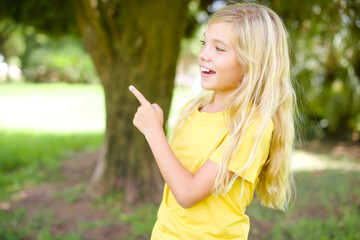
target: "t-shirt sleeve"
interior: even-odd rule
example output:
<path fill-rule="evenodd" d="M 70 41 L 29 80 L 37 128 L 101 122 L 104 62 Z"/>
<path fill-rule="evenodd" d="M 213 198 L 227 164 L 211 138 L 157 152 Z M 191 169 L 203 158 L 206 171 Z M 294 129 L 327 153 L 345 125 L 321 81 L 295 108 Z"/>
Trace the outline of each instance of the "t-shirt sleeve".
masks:
<path fill-rule="evenodd" d="M 238 149 L 233 158 L 230 162 L 228 169 L 251 183 L 255 183 L 258 176 L 263 165 L 268 157 L 270 146 L 271 139 L 274 126 L 273 122 L 271 121 L 267 124 L 266 131 L 264 135 L 261 140 L 258 152 L 255 157 L 254 161 L 252 163 L 248 168 L 241 172 L 239 172 L 246 163 L 251 153 L 251 149 L 255 141 L 255 134 L 259 124 L 261 120 L 257 119 L 252 123 L 250 125 L 246 131 L 243 139 Z M 213 161 L 218 164 L 220 163 L 221 159 L 227 140 L 226 138 L 224 144 L 222 144 L 210 155 L 209 159 Z"/>

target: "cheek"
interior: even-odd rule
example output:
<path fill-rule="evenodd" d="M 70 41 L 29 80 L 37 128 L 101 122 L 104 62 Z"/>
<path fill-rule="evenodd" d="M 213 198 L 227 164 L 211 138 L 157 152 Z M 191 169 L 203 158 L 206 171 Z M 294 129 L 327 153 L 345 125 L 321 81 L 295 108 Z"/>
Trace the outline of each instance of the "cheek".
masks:
<path fill-rule="evenodd" d="M 241 66 L 237 59 L 235 57 L 235 61 L 234 59 L 232 66 L 232 70 L 234 77 L 235 79 L 236 77 L 237 81 L 240 81 L 242 79 L 243 75 L 242 67 Z"/>
<path fill-rule="evenodd" d="M 237 79 L 239 79 L 239 82 L 243 77 L 243 72 L 241 67 L 239 66 L 237 66 L 236 69 L 235 73 L 236 72 Z"/>
<path fill-rule="evenodd" d="M 231 72 L 230 71 L 228 75 L 227 78 L 228 76 L 228 81 L 227 81 L 229 86 L 233 86 L 234 87 L 239 85 L 241 81 L 242 77 L 242 76 L 238 70 L 237 72 L 234 68 Z"/>
<path fill-rule="evenodd" d="M 227 76 L 231 79 L 233 83 L 239 83 L 242 78 L 242 72 L 241 67 L 237 64 L 229 64 L 226 70 Z"/>

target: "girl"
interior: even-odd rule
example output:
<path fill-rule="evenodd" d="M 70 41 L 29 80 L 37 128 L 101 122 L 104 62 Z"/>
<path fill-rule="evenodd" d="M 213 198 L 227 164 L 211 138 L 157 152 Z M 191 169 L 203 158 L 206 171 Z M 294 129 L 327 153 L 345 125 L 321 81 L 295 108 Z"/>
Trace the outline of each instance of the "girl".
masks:
<path fill-rule="evenodd" d="M 290 82 L 289 55 L 285 28 L 280 18 L 269 8 L 252 3 L 227 5 L 211 17 L 202 42 L 203 47 L 198 56 L 198 60 L 201 73 L 201 84 L 204 90 L 199 96 L 183 107 L 169 145 L 163 130 L 163 116 L 161 108 L 156 104 L 149 103 L 139 91 L 130 85 L 130 91 L 137 97 L 141 104 L 132 122 L 144 135 L 150 146 L 165 182 L 163 199 L 158 212 L 158 217 L 150 239 L 157 240 L 180 239 L 188 240 L 199 239 L 211 240 L 220 239 L 247 239 L 249 228 L 249 219 L 244 211 L 251 201 L 255 190 L 263 205 L 284 210 L 288 202 L 290 194 L 290 179 L 289 175 L 290 157 L 294 135 L 294 127 L 292 114 L 294 97 L 294 92 Z"/>

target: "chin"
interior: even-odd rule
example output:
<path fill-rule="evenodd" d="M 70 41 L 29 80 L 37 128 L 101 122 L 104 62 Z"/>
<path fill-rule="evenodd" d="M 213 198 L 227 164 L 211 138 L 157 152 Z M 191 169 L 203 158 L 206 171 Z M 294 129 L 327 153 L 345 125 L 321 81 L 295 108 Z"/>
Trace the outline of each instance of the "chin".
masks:
<path fill-rule="evenodd" d="M 201 83 L 201 85 L 202 89 L 210 91 L 211 90 L 212 90 L 214 89 L 205 84 Z"/>
<path fill-rule="evenodd" d="M 209 85 L 209 81 L 201 79 L 201 87 L 205 90 L 214 90 L 214 85 L 213 87 L 210 83 Z"/>

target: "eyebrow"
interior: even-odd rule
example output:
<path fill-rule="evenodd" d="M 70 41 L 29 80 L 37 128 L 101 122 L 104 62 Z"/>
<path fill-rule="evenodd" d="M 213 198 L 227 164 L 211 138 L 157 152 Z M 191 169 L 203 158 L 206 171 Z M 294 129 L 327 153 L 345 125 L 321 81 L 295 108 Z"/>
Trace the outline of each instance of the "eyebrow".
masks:
<path fill-rule="evenodd" d="M 222 44 L 226 46 L 227 47 L 231 48 L 231 46 L 223 41 L 219 39 L 213 39 L 214 42 L 217 42 Z M 204 31 L 203 35 L 206 39 L 206 35 Z"/>

